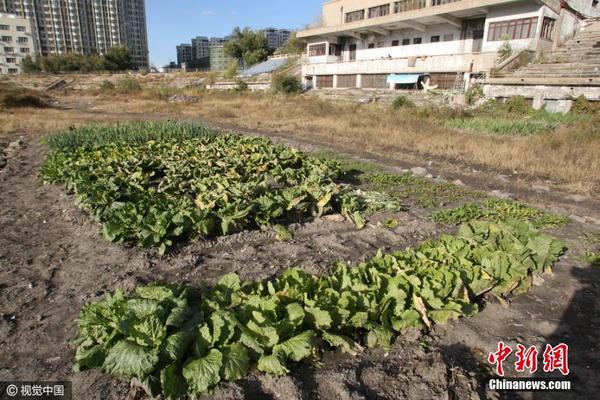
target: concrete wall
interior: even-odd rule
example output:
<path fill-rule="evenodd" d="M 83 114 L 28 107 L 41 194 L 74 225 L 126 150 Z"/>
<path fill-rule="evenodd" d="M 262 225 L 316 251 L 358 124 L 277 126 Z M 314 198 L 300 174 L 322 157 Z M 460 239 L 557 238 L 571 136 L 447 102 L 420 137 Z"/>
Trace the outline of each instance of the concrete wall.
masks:
<path fill-rule="evenodd" d="M 585 96 L 588 100 L 595 101 L 600 101 L 600 86 L 593 86 L 573 85 L 569 86 L 563 85 L 509 85 L 487 84 L 483 86 L 484 95 L 490 98 L 507 98 L 515 96 L 522 96 L 529 99 L 533 99 L 533 107 L 537 109 L 544 108 L 551 112 L 569 112 L 574 98 L 581 96 Z"/>

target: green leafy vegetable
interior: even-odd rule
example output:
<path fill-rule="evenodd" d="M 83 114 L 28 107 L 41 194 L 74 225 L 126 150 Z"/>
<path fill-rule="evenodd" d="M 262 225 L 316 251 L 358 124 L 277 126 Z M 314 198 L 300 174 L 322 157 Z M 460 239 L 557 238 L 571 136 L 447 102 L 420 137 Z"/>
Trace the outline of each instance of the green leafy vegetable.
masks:
<path fill-rule="evenodd" d="M 325 276 L 314 276 L 296 268 L 288 269 L 274 279 L 254 282 L 243 281 L 235 274 L 224 275 L 212 290 L 202 296 L 190 289 L 166 285 L 139 286 L 133 295 L 127 296 L 119 291 L 83 308 L 79 321 L 80 335 L 75 360 L 75 370 L 97 368 L 127 379 L 135 377 L 148 387 L 157 388 L 167 398 L 196 397 L 211 390 L 222 380 L 236 380 L 245 377 L 253 364 L 261 371 L 276 375 L 288 374 L 290 363 L 316 359 L 321 351 L 334 347 L 351 354 L 361 351 L 362 346 L 390 348 L 396 335 L 410 328 L 420 329 L 478 313 L 480 297 L 487 293 L 497 296 L 522 293 L 530 287 L 533 276 L 548 271 L 563 251 L 562 243 L 536 230 L 531 224 L 523 222 L 499 223 L 476 221 L 461 226 L 456 236 L 443 235 L 435 241 L 424 242 L 420 246 L 391 254 L 381 254 L 352 268 L 342 263 L 335 263 Z"/>

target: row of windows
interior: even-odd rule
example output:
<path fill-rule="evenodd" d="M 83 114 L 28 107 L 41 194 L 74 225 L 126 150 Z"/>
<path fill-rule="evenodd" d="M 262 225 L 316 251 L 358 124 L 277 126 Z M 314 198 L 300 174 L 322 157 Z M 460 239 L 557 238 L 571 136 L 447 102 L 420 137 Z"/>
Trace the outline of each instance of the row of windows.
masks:
<path fill-rule="evenodd" d="M 0 24 L 0 30 L 2 30 L 6 31 L 10 30 L 10 25 Z M 16 31 L 21 32 L 26 32 L 26 27 L 24 26 L 16 26 Z"/>
<path fill-rule="evenodd" d="M 6 57 L 6 63 L 11 64 L 16 64 L 17 62 L 16 58 L 12 57 Z"/>
<path fill-rule="evenodd" d="M 525 18 L 505 21 L 493 22 L 489 23 L 488 41 L 498 41 L 508 39 L 512 40 L 534 38 L 537 29 L 538 19 L 536 16 L 531 18 Z"/>
<path fill-rule="evenodd" d="M 12 42 L 13 40 L 12 36 L 1 36 L 0 39 L 0 41 L 7 42 Z M 26 37 L 18 37 L 17 40 L 18 43 L 28 43 L 28 38 Z"/>
<path fill-rule="evenodd" d="M 423 8 L 426 6 L 426 0 L 403 0 L 394 2 L 394 13 L 398 13 Z M 368 18 L 375 18 L 389 15 L 391 10 L 391 6 L 389 3 L 369 8 L 367 15 Z M 365 19 L 365 9 L 346 13 L 346 23 L 363 20 Z"/>
<path fill-rule="evenodd" d="M 312 57 L 326 55 L 326 43 L 319 43 L 321 44 L 309 45 L 309 56 Z M 434 35 L 430 37 L 430 43 L 436 43 L 442 41 L 450 41 L 454 40 L 454 34 L 444 34 L 443 36 L 439 35 Z M 334 56 L 341 56 L 341 46 L 334 44 L 330 44 L 329 49 L 329 55 Z M 391 40 L 391 47 L 403 46 L 411 45 L 411 39 L 403 39 L 402 41 L 398 40 Z M 385 47 L 385 41 L 374 43 L 368 43 L 367 46 L 368 49 L 380 48 Z M 423 43 L 423 37 L 416 37 L 412 39 L 412 44 L 419 44 Z"/>
<path fill-rule="evenodd" d="M 16 68 L 8 68 L 7 71 L 9 74 L 16 74 L 18 73 L 18 69 Z M 4 71 L 1 67 L 0 69 L 0 73 L 4 72 Z"/>
<path fill-rule="evenodd" d="M 14 53 L 14 47 L 4 47 L 4 52 L 7 53 Z M 23 47 L 19 49 L 20 53 L 27 54 L 31 53 L 29 48 L 23 48 Z"/>

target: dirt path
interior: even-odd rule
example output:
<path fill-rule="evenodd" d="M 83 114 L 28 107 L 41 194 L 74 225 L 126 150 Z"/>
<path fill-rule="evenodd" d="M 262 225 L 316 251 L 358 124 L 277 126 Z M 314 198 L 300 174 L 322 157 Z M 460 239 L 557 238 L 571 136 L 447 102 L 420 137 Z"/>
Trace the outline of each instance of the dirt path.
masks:
<path fill-rule="evenodd" d="M 322 273 L 332 261 L 342 260 L 352 263 L 373 255 L 379 249 L 399 249 L 440 233 L 444 228 L 424 219 L 417 210 L 397 215 L 401 225 L 392 231 L 374 224 L 359 232 L 347 223 L 332 218 L 292 226 L 295 238 L 290 242 L 279 242 L 266 232 L 245 232 L 225 238 L 185 245 L 168 257 L 160 258 L 148 252 L 105 242 L 98 235 L 98 226 L 75 207 L 73 200 L 60 187 L 41 186 L 36 176 L 47 149 L 35 139 L 25 139 L 22 146 L 9 157 L 0 178 L 0 380 L 18 379 L 73 380 L 75 399 L 131 399 L 144 397 L 139 388 L 93 371 L 77 374 L 70 371 L 75 350 L 69 342 L 76 336 L 76 319 L 82 305 L 120 287 L 130 291 L 137 283 L 164 280 L 203 287 L 212 285 L 220 275 L 234 270 L 246 278 L 266 278 L 289 266 L 299 266 L 313 273 Z M 399 339 L 389 354 L 377 349 L 352 358 L 335 353 L 325 355 L 323 367 L 319 369 L 303 364 L 296 366 L 288 378 L 271 378 L 254 372 L 246 380 L 221 386 L 213 396 L 220 399 L 265 398 L 294 399 L 447 399 L 498 398 L 498 394 L 485 392 L 485 355 L 496 347 L 499 339 L 511 344 L 523 343 L 528 345 L 565 342 L 569 344 L 574 391 L 567 398 L 592 398 L 599 392 L 600 354 L 596 345 L 600 328 L 600 271 L 585 266 L 578 257 L 583 251 L 583 234 L 591 229 L 588 225 L 575 223 L 553 232 L 568 242 L 570 250 L 555 269 L 555 274 L 547 277 L 529 293 L 516 298 L 507 306 L 492 302 L 476 317 L 436 328 L 427 335 L 412 331 Z M 315 150 L 317 144 L 275 133 L 273 138 Z M 571 204 L 585 215 L 597 215 L 596 202 Z M 522 395 L 526 398 L 564 398 L 557 394 Z M 544 195 L 545 201 L 558 206 L 553 197 Z M 388 165 L 392 168 L 406 167 L 394 161 Z M 376 161 L 385 163 L 385 158 L 373 157 Z"/>

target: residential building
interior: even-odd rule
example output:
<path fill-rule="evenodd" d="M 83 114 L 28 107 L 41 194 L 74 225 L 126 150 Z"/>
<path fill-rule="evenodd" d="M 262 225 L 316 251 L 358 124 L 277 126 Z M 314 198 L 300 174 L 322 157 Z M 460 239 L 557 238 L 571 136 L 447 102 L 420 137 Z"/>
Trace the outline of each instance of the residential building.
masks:
<path fill-rule="evenodd" d="M 286 29 L 278 29 L 269 27 L 264 29 L 263 32 L 267 40 L 269 49 L 273 50 L 278 48 L 282 46 L 288 39 L 292 32 Z"/>
<path fill-rule="evenodd" d="M 538 52 L 556 47 L 562 39 L 572 36 L 577 27 L 578 17 L 562 9 L 560 0 L 402 0 L 398 1 L 372 0 L 330 0 L 323 5 L 322 26 L 299 31 L 298 37 L 308 41 L 307 56 L 302 72 L 304 81 L 316 88 L 395 88 L 397 84 L 416 83 L 426 73 L 431 83 L 445 89 L 468 83 L 472 74 L 485 73 L 495 66 L 499 49 L 507 40 L 514 52 L 526 49 Z M 586 0 L 591 4 L 596 0 Z"/>
<path fill-rule="evenodd" d="M 224 45 L 215 45 L 210 48 L 210 71 L 224 71 L 227 67 L 234 59 L 226 54 L 224 50 Z"/>
<path fill-rule="evenodd" d="M 212 48 L 218 48 L 215 53 L 217 58 L 214 63 L 215 67 L 218 71 L 223 69 L 226 67 L 222 67 L 222 63 L 228 64 L 231 60 L 224 56 L 222 49 L 225 43 L 230 40 L 230 36 L 222 37 L 212 37 L 198 36 L 191 39 L 191 44 L 181 44 L 176 46 L 178 63 L 180 67 L 184 61 L 186 63 L 186 67 L 194 69 L 203 69 L 212 68 L 211 59 Z"/>
<path fill-rule="evenodd" d="M 32 35 L 32 29 L 30 21 L 12 14 L 0 13 L 0 74 L 15 74 L 21 72 L 21 62 L 24 57 L 35 53 L 34 41 Z"/>
<path fill-rule="evenodd" d="M 144 0 L 0 0 L 0 12 L 12 13 L 31 21 L 36 50 L 41 55 L 62 54 L 72 52 L 83 54 L 105 54 L 110 47 L 125 46 L 130 52 L 134 66 L 140 68 L 148 68 L 148 46 L 145 7 Z"/>
<path fill-rule="evenodd" d="M 183 64 L 189 64 L 193 59 L 193 48 L 191 44 L 181 44 L 177 46 L 176 45 L 177 55 L 177 64 L 180 68 Z"/>
<path fill-rule="evenodd" d="M 196 60 L 210 57 L 210 39 L 207 37 L 199 36 L 195 38 L 192 38 L 191 42 L 192 54 L 192 60 Z"/>

